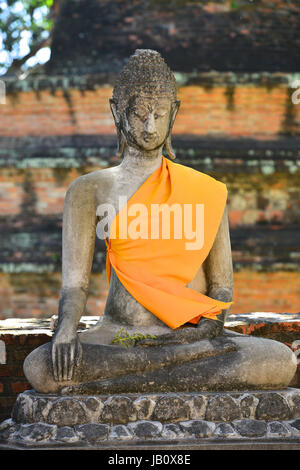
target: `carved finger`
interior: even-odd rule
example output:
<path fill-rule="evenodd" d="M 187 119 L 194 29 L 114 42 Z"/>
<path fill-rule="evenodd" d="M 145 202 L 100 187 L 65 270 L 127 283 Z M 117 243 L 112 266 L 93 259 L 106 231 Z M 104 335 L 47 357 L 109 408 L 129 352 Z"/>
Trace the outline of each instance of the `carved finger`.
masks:
<path fill-rule="evenodd" d="M 76 347 L 75 343 L 71 343 L 70 348 L 70 358 L 68 370 L 67 376 L 67 380 L 71 380 L 73 376 L 74 367 L 75 357 L 75 351 Z"/>
<path fill-rule="evenodd" d="M 153 347 L 162 346 L 168 344 L 173 341 L 176 340 L 173 334 L 166 334 L 164 335 L 160 335 L 156 338 L 155 339 L 149 338 L 143 339 L 137 342 L 135 346 L 150 347 L 155 346 Z"/>
<path fill-rule="evenodd" d="M 82 346 L 79 340 L 79 338 L 76 343 L 76 366 L 79 366 L 81 364 L 82 358 Z"/>
<path fill-rule="evenodd" d="M 63 354 L 62 349 L 62 345 L 59 345 L 57 352 L 57 358 L 58 376 L 58 381 L 62 381 L 62 360 Z"/>
<path fill-rule="evenodd" d="M 185 328 L 183 329 L 177 330 L 170 334 L 164 335 L 160 338 L 164 343 L 165 344 L 180 343 L 182 344 L 197 341 L 199 336 L 196 329 L 194 328 Z"/>
<path fill-rule="evenodd" d="M 198 325 L 197 330 L 198 334 L 203 338 L 212 338 L 217 336 L 221 334 L 222 332 L 222 325 L 220 325 L 217 321 L 213 320 L 205 319 L 206 320 L 201 320 Z"/>
<path fill-rule="evenodd" d="M 65 381 L 67 380 L 68 370 L 70 359 L 70 346 L 68 345 L 64 345 L 63 349 L 62 366 L 62 377 L 63 381 Z"/>
<path fill-rule="evenodd" d="M 57 382 L 58 380 L 58 376 L 57 359 L 57 351 L 55 343 L 53 346 L 52 344 L 52 364 L 54 380 Z"/>

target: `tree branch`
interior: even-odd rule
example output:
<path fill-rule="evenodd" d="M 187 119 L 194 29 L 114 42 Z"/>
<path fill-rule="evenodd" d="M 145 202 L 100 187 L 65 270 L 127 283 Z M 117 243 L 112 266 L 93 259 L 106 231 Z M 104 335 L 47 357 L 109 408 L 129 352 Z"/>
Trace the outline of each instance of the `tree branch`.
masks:
<path fill-rule="evenodd" d="M 37 43 L 32 46 L 28 54 L 21 58 L 17 58 L 13 60 L 13 61 L 9 67 L 6 72 L 6 74 L 8 74 L 12 72 L 17 73 L 20 69 L 20 68 L 27 60 L 35 55 L 41 48 L 45 47 L 50 46 L 51 42 L 51 35 L 50 33 L 49 37 L 44 40 Z"/>

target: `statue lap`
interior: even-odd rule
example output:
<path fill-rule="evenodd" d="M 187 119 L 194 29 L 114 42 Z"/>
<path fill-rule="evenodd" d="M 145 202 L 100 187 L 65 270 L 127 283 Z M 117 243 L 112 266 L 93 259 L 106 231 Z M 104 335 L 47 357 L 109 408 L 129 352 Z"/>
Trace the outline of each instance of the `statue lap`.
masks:
<path fill-rule="evenodd" d="M 225 330 L 223 335 L 212 339 L 205 339 L 191 343 L 144 347 L 135 346 L 127 349 L 123 347 L 112 345 L 91 344 L 81 341 L 83 352 L 81 365 L 75 368 L 73 380 L 59 383 L 53 380 L 50 342 L 33 351 L 26 359 L 24 365 L 25 374 L 35 390 L 41 393 L 89 394 L 151 392 L 163 391 L 167 392 L 268 389 L 280 389 L 289 385 L 296 371 L 296 362 L 294 354 L 287 346 L 276 341 L 236 334 Z"/>

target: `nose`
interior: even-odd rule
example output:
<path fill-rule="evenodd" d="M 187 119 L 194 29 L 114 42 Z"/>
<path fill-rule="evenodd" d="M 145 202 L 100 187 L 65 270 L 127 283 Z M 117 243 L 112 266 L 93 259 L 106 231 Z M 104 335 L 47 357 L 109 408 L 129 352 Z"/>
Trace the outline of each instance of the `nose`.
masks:
<path fill-rule="evenodd" d="M 154 134 L 156 131 L 155 121 L 153 113 L 149 113 L 149 114 L 145 123 L 145 131 L 149 134 Z"/>

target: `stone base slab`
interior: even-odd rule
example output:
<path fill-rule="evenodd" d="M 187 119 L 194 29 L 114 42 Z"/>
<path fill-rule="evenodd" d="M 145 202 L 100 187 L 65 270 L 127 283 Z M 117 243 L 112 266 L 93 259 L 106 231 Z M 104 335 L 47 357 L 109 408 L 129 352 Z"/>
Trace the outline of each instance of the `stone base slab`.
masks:
<path fill-rule="evenodd" d="M 287 388 L 283 390 L 269 391 L 179 393 L 155 394 L 135 394 L 104 396 L 64 396 L 39 394 L 33 391 L 28 391 L 19 395 L 15 404 L 11 418 L 0 424 L 0 441 L 3 445 L 33 447 L 72 447 L 111 448 L 115 446 L 151 444 L 197 445 L 197 443 L 228 443 L 252 441 L 288 442 L 300 443 L 300 389 Z"/>
<path fill-rule="evenodd" d="M 236 448 L 249 446 L 251 448 L 274 445 L 276 450 L 280 444 L 289 443 L 289 450 L 291 445 L 300 450 L 300 419 L 294 420 L 265 422 L 267 421 L 242 419 L 227 423 L 215 423 L 202 420 L 192 420 L 183 422 L 162 424 L 163 423 L 145 420 L 136 422 L 131 425 L 117 425 L 113 426 L 91 423 L 80 426 L 66 426 L 60 427 L 39 422 L 30 424 L 16 424 L 11 418 L 0 424 L 0 448 L 62 448 L 124 449 L 167 449 Z"/>

